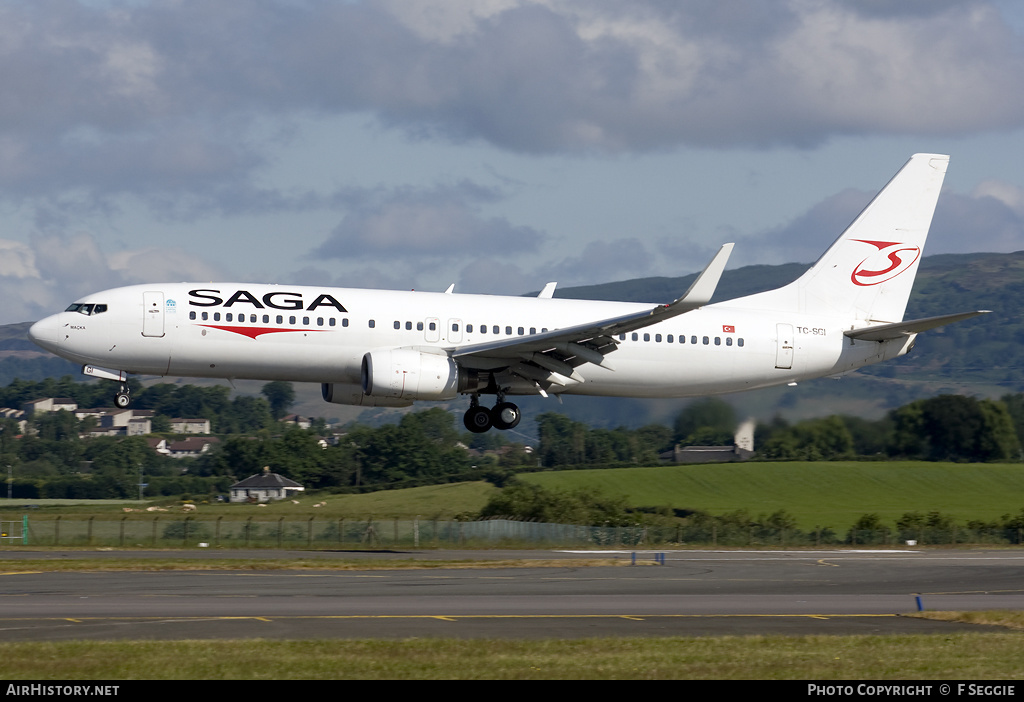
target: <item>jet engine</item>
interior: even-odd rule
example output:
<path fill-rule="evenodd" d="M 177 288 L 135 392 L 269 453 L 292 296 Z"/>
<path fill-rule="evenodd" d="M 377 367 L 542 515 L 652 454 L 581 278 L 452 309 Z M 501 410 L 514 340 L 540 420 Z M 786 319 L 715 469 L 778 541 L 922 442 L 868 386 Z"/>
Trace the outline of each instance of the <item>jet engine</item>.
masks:
<path fill-rule="evenodd" d="M 369 397 L 363 391 L 361 386 L 357 384 L 341 383 L 321 383 L 322 398 L 327 402 L 346 405 L 354 405 L 368 407 L 407 407 L 414 403 L 410 400 L 404 400 L 385 397 Z"/>
<path fill-rule="evenodd" d="M 363 356 L 361 372 L 362 391 L 372 398 L 391 398 L 403 400 L 444 400 L 456 398 L 459 390 L 459 365 L 448 356 L 421 352 L 415 349 L 394 349 L 379 349 L 368 352 Z"/>

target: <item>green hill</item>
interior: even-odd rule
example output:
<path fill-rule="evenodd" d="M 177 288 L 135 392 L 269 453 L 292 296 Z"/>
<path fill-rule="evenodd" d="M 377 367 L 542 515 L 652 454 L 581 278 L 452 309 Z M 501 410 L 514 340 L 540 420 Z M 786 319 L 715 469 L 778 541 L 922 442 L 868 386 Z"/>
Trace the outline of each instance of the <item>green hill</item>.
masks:
<path fill-rule="evenodd" d="M 791 462 L 783 463 L 752 463 L 548 472 L 519 475 L 521 480 L 553 489 L 596 488 L 611 495 L 624 495 L 631 507 L 669 507 L 682 510 L 699 510 L 715 515 L 746 509 L 754 517 L 784 509 L 796 518 L 798 528 L 809 531 L 820 525 L 843 533 L 865 513 L 877 513 L 890 528 L 903 513 L 939 511 L 963 524 L 970 520 L 992 520 L 1024 510 L 1024 466 L 999 464 L 961 464 L 914 462 Z"/>

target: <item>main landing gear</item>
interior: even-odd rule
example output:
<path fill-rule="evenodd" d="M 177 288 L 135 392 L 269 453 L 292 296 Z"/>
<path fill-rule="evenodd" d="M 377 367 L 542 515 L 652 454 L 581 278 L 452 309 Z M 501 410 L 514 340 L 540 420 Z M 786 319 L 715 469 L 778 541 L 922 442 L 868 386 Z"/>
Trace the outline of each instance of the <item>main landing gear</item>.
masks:
<path fill-rule="evenodd" d="M 504 401 L 503 395 L 499 395 L 497 404 L 489 409 L 479 405 L 479 394 L 474 394 L 471 398 L 471 405 L 464 416 L 464 426 L 472 433 L 484 433 L 492 427 L 501 430 L 507 430 L 516 427 L 521 419 L 521 412 L 517 405 Z"/>

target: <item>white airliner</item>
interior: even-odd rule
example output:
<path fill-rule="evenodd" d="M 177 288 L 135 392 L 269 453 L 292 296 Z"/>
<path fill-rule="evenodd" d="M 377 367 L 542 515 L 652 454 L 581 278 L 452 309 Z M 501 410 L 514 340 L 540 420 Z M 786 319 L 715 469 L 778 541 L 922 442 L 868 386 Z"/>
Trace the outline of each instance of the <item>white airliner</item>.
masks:
<path fill-rule="evenodd" d="M 907 321 L 903 318 L 949 158 L 945 155 L 915 154 L 805 275 L 783 288 L 709 305 L 733 245 L 726 243 L 683 296 L 667 305 L 554 299 L 552 282 L 535 298 L 442 293 L 224 283 L 161 284 L 124 287 L 89 295 L 31 326 L 29 337 L 42 348 L 82 365 L 86 375 L 120 381 L 117 406 L 128 407 L 127 374 L 319 382 L 326 401 L 340 404 L 401 407 L 419 400 L 451 400 L 461 394 L 471 396 L 464 424 L 472 432 L 516 427 L 522 414 L 508 396 L 563 394 L 665 398 L 734 392 L 836 375 L 908 353 L 921 331 L 985 313 L 978 311 Z M 497 395 L 492 409 L 479 405 L 480 394 Z"/>

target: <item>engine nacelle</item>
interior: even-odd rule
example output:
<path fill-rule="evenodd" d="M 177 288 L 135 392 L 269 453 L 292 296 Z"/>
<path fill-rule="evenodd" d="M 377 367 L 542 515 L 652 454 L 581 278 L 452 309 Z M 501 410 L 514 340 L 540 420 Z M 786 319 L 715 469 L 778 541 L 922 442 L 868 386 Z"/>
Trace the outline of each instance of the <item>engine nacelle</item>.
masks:
<path fill-rule="evenodd" d="M 406 407 L 413 404 L 411 400 L 405 400 L 382 397 L 369 397 L 363 391 L 360 385 L 344 383 L 322 383 L 322 396 L 325 401 L 336 404 L 353 405 L 368 407 Z"/>
<path fill-rule="evenodd" d="M 425 353 L 412 349 L 379 349 L 367 353 L 363 356 L 361 375 L 363 393 L 374 398 L 392 398 L 404 400 L 444 400 L 456 398 L 459 390 L 459 365 L 447 355 Z"/>

